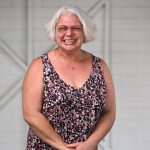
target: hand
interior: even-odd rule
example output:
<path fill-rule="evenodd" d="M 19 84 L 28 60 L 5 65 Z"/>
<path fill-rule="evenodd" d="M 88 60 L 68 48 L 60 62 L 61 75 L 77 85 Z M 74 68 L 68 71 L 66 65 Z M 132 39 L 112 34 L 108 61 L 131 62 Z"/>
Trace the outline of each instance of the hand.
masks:
<path fill-rule="evenodd" d="M 76 147 L 74 146 L 67 146 L 71 144 L 64 143 L 62 144 L 58 144 L 58 145 L 57 149 L 60 150 L 76 150 Z"/>
<path fill-rule="evenodd" d="M 95 150 L 95 147 L 92 145 L 91 145 L 85 141 L 86 142 L 78 142 L 70 144 L 67 145 L 68 148 L 72 148 L 76 150 Z"/>

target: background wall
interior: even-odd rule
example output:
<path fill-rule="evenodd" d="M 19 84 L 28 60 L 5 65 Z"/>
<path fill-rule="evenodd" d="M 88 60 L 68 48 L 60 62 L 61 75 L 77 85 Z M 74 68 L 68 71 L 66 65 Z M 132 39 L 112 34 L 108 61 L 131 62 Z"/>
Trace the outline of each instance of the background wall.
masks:
<path fill-rule="evenodd" d="M 117 119 L 113 131 L 113 137 L 112 137 L 114 149 L 117 150 L 139 150 L 141 149 L 146 150 L 150 148 L 150 85 L 150 29 L 150 0 L 112 0 L 111 21 L 111 54 L 112 70 L 115 82 L 116 87 L 117 103 Z"/>
<path fill-rule="evenodd" d="M 110 142 L 113 150 L 146 150 L 150 148 L 150 87 L 150 26 L 150 0 L 110 0 L 111 4 L 110 11 L 110 65 L 113 76 L 116 89 L 117 113 L 116 121 L 112 131 Z M 62 1 L 56 0 L 9 0 L 0 0 L 0 88 L 0 149 L 5 150 L 13 149 L 16 150 L 20 150 L 25 149 L 27 126 L 23 120 L 21 106 L 21 93 L 20 91 L 22 79 L 27 66 L 33 58 L 48 50 L 48 49 L 54 45 L 48 39 L 43 29 L 43 27 L 52 16 L 55 10 L 60 6 L 66 4 L 70 4 L 77 5 L 87 12 L 89 7 L 98 2 L 98 0 L 86 1 L 88 0 L 69 0 L 71 1 L 63 0 Z M 102 37 L 104 28 L 103 24 L 99 23 L 99 34 L 98 41 L 101 41 L 99 45 L 95 44 L 87 46 L 87 48 L 92 48 L 94 54 L 103 56 L 102 48 L 104 47 Z M 98 13 L 94 12 L 92 14 L 95 22 L 102 22 L 105 11 L 97 10 Z"/>
<path fill-rule="evenodd" d="M 11 149 L 16 150 L 23 150 L 25 143 L 25 133 L 26 125 L 25 125 L 22 117 L 21 102 L 21 95 L 20 88 L 22 78 L 24 74 L 24 70 L 22 66 L 26 63 L 26 57 L 27 41 L 26 28 L 27 30 L 26 21 L 27 17 L 26 16 L 26 1 L 20 0 L 0 0 L 0 150 L 7 150 Z M 17 64 L 20 62 L 21 66 Z"/>

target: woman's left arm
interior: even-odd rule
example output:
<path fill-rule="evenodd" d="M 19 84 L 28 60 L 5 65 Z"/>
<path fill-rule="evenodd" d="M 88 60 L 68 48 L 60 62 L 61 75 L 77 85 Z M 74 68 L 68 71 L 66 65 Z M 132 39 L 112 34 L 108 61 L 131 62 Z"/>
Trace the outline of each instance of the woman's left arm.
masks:
<path fill-rule="evenodd" d="M 87 140 L 86 143 L 89 145 L 97 146 L 100 141 L 105 137 L 112 127 L 114 123 L 115 119 L 116 111 L 115 94 L 114 84 L 113 83 L 112 76 L 109 69 L 107 65 L 104 61 L 105 60 L 101 60 L 101 64 L 104 76 L 104 81 L 105 79 L 107 93 L 106 98 L 106 104 L 102 115 L 94 131 L 91 135 Z"/>

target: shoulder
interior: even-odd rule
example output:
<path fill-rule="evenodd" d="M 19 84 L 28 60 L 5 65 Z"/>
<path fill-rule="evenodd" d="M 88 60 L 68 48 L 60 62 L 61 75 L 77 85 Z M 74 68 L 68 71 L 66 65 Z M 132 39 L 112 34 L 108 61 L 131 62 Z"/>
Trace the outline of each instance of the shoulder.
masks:
<path fill-rule="evenodd" d="M 34 59 L 33 60 L 30 64 L 28 70 L 41 70 L 43 67 L 42 61 L 41 57 L 38 57 Z"/>
<path fill-rule="evenodd" d="M 111 72 L 109 67 L 105 60 L 101 58 L 100 57 L 100 61 L 101 67 L 105 77 L 107 76 L 111 76 Z"/>
<path fill-rule="evenodd" d="M 83 50 L 82 50 L 84 55 L 84 59 L 87 63 L 88 62 L 90 61 L 91 63 L 91 59 L 92 59 L 94 55 L 91 53 L 87 51 Z"/>
<path fill-rule="evenodd" d="M 103 72 L 105 72 L 109 70 L 109 68 L 105 60 L 95 55 L 93 55 L 93 56 L 95 60 L 96 61 L 100 64 L 100 68 L 101 68 Z"/>
<path fill-rule="evenodd" d="M 24 80 L 25 79 L 33 79 L 31 80 L 36 79 L 42 79 L 43 75 L 43 66 L 42 61 L 40 57 L 38 57 L 34 59 L 30 64 L 25 74 Z"/>
<path fill-rule="evenodd" d="M 112 75 L 111 72 L 111 71 L 108 65 L 105 61 L 106 60 L 104 60 L 100 58 L 101 70 L 102 68 L 103 76 L 108 90 L 108 88 L 114 89 L 112 88 L 114 88 Z"/>
<path fill-rule="evenodd" d="M 109 67 L 105 60 L 104 59 L 94 55 L 93 54 L 95 61 L 99 64 L 99 68 L 102 73 L 104 78 L 106 82 L 113 79 L 110 78 L 112 78 L 111 76 L 111 72 Z"/>
<path fill-rule="evenodd" d="M 108 65 L 104 59 L 100 58 L 98 58 L 100 61 L 101 66 L 103 70 L 104 71 L 109 70 L 109 69 Z"/>

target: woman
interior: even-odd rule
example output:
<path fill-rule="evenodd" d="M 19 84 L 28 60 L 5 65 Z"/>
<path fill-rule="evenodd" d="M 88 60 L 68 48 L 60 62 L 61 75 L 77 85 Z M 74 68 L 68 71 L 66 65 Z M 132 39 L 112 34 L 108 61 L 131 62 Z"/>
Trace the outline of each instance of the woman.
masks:
<path fill-rule="evenodd" d="M 82 44 L 94 40 L 95 28 L 90 19 L 80 10 L 71 6 L 64 6 L 54 16 L 47 26 L 48 35 L 57 43 L 57 47 L 37 58 L 32 62 L 25 76 L 22 89 L 23 109 L 24 120 L 28 123 L 30 128 L 28 133 L 27 144 L 27 150 L 95 150 L 99 142 L 100 142 L 110 130 L 115 120 L 115 98 L 113 82 L 110 72 L 105 62 L 101 59 L 81 49 Z"/>

